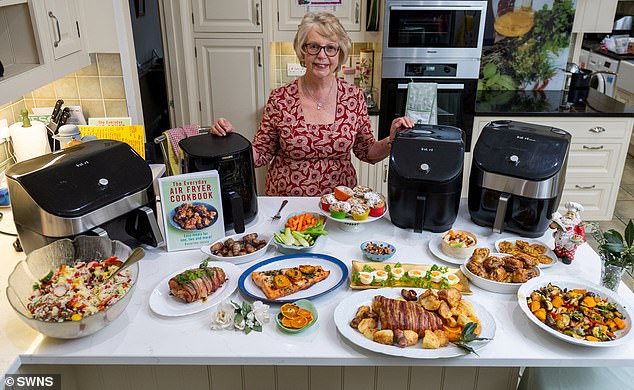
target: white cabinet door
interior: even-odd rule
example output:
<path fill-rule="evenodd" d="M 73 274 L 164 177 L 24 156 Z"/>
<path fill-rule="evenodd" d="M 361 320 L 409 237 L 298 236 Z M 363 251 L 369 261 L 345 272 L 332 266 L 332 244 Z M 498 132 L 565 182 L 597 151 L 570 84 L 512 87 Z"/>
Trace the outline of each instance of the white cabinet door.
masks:
<path fill-rule="evenodd" d="M 49 21 L 48 26 L 52 40 L 52 44 L 55 61 L 68 55 L 82 50 L 80 31 L 79 15 L 76 0 L 45 0 L 46 13 Z"/>
<path fill-rule="evenodd" d="M 262 7 L 261 0 L 192 0 L 194 28 L 194 32 L 262 32 Z"/>
<path fill-rule="evenodd" d="M 226 118 L 238 129 L 241 134 L 251 141 L 257 131 L 265 102 L 262 48 L 263 43 L 262 39 L 209 39 L 195 39 L 195 46 L 197 55 L 198 84 L 200 100 L 201 124 L 210 125 L 220 117 Z M 259 168 L 256 172 L 259 195 L 264 195 L 264 168 Z"/>
<path fill-rule="evenodd" d="M 361 0 L 344 0 L 341 5 L 334 6 L 334 12 L 332 8 L 301 6 L 297 0 L 278 0 L 278 29 L 281 31 L 297 31 L 297 28 L 302 18 L 308 10 L 316 12 L 322 10 L 333 13 L 339 19 L 343 26 L 348 32 L 355 31 L 361 31 Z"/>
<path fill-rule="evenodd" d="M 601 32 L 608 33 L 612 31 L 618 0 L 577 0 L 576 7 L 575 17 L 573 25 L 572 32 L 579 33 Z"/>

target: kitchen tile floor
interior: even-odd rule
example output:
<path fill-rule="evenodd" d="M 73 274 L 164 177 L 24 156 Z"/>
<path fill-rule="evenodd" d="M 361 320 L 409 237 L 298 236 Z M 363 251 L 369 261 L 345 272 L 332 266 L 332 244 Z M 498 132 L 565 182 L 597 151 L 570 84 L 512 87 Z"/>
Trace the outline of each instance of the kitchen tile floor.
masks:
<path fill-rule="evenodd" d="M 614 213 L 612 220 L 608 221 L 598 221 L 597 223 L 603 230 L 616 229 L 622 233 L 627 223 L 630 219 L 634 220 L 634 156 L 628 154 L 622 177 L 620 188 Z M 634 279 L 632 274 L 626 275 L 623 280 L 634 291 Z M 597 244 L 595 240 L 588 234 L 586 238 L 591 247 L 596 250 Z"/>

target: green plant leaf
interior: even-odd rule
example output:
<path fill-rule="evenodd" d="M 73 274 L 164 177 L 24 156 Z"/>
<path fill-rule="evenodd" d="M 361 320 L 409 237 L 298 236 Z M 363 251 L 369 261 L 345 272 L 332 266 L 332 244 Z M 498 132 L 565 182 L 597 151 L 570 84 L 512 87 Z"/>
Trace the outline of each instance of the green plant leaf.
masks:
<path fill-rule="evenodd" d="M 632 220 L 629 220 L 625 230 L 625 241 L 628 247 L 631 247 L 633 242 L 634 242 L 634 224 Z"/>
<path fill-rule="evenodd" d="M 497 66 L 494 64 L 489 62 L 489 63 L 486 64 L 483 69 L 483 75 L 485 79 L 487 79 L 493 77 L 497 72 Z"/>
<path fill-rule="evenodd" d="M 611 229 L 604 233 L 605 240 L 606 238 L 607 243 L 614 243 L 623 244 L 623 238 L 621 234 L 617 231 L 613 229 Z"/>

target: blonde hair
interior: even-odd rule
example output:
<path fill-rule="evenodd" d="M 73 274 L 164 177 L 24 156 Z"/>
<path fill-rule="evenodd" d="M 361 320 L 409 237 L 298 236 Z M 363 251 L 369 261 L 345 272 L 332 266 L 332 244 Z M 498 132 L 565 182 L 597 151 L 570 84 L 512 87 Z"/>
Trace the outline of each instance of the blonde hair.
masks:
<path fill-rule="evenodd" d="M 336 40 L 340 49 L 338 53 L 338 64 L 335 72 L 339 71 L 341 67 L 347 60 L 352 47 L 352 43 L 348 34 L 336 16 L 330 13 L 322 12 L 317 13 L 313 12 L 309 12 L 304 15 L 294 39 L 294 49 L 298 58 L 303 65 L 304 63 L 304 56 L 306 53 L 303 48 L 307 40 L 309 32 L 314 30 L 323 37 Z"/>

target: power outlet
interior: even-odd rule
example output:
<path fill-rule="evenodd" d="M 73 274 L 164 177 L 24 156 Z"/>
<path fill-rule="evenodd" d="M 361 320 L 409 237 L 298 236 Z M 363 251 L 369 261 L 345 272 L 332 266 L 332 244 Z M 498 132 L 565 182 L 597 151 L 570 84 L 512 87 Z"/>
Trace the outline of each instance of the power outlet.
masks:
<path fill-rule="evenodd" d="M 306 69 L 299 64 L 297 63 L 288 63 L 287 66 L 287 76 L 301 76 L 305 74 Z"/>

